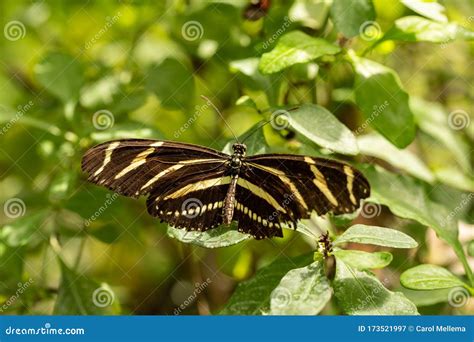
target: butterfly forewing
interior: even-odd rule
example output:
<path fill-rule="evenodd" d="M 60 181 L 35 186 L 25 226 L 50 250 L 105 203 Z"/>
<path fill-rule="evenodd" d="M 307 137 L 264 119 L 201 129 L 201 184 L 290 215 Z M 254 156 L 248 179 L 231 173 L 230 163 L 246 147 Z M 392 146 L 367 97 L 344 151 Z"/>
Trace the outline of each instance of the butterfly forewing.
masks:
<path fill-rule="evenodd" d="M 82 159 L 82 168 L 88 175 L 88 181 L 101 185 L 126 196 L 136 197 L 148 193 L 153 189 L 160 189 L 164 191 L 176 181 L 186 176 L 199 172 L 205 176 L 207 172 L 222 166 L 228 155 L 209 149 L 193 145 L 163 141 L 135 139 L 137 140 L 120 140 L 112 141 L 98 145 L 88 150 Z"/>

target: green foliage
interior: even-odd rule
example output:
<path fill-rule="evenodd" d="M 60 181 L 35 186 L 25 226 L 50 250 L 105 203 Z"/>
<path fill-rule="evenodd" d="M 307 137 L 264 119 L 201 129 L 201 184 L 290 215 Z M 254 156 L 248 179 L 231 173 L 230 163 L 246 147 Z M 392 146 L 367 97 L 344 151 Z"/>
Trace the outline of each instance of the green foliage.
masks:
<path fill-rule="evenodd" d="M 468 286 L 450 272 L 442 267 L 434 265 L 419 265 L 404 272 L 400 277 L 400 281 L 406 288 L 420 290 L 430 290 L 448 288 L 459 286 Z"/>
<path fill-rule="evenodd" d="M 401 248 L 414 248 L 418 245 L 416 241 L 407 235 L 399 231 L 382 227 L 369 226 L 358 224 L 349 228 L 334 241 L 335 245 L 351 242 L 359 243 L 370 244 L 388 247 Z"/>
<path fill-rule="evenodd" d="M 331 298 L 332 292 L 329 281 L 324 273 L 323 259 L 322 258 L 307 266 L 291 270 L 283 277 L 278 285 L 272 292 L 270 306 L 270 314 L 275 315 L 297 315 L 302 313 L 306 315 L 314 315 L 320 312 Z"/>
<path fill-rule="evenodd" d="M 0 240 L 0 307 L 9 302 L 5 314 L 169 314 L 186 302 L 185 314 L 208 313 L 261 315 L 371 314 L 468 313 L 468 308 L 452 301 L 455 291 L 474 295 L 474 277 L 466 255 L 474 256 L 474 242 L 465 239 L 473 225 L 472 128 L 472 50 L 468 45 L 474 38 L 471 21 L 464 17 L 473 10 L 470 1 L 447 2 L 404 0 L 396 4 L 389 0 L 273 1 L 267 15 L 254 22 L 242 17 L 244 2 L 187 2 L 71 3 L 64 7 L 52 2 L 32 3 L 23 0 L 2 7 L 4 38 L 1 48 L 0 95 Z M 284 238 L 258 242 L 237 231 L 235 224 L 199 233 L 170 227 L 147 215 L 144 200 L 127 199 L 85 182 L 79 163 L 86 148 L 105 141 L 122 138 L 168 139 L 199 144 L 230 153 L 234 134 L 246 141 L 248 154 L 293 153 L 343 160 L 359 168 L 370 182 L 371 195 L 356 214 L 315 216 L 300 222 L 296 231 L 285 229 Z M 227 124 L 200 95 L 206 95 L 220 110 Z M 18 36 L 6 28 L 17 21 L 23 22 Z M 442 258 L 443 266 L 435 255 L 449 255 L 453 250 L 456 258 Z M 34 284 L 16 296 L 26 282 Z"/>
<path fill-rule="evenodd" d="M 350 58 L 356 72 L 354 88 L 356 101 L 361 110 L 370 124 L 393 144 L 397 147 L 404 148 L 412 142 L 415 136 L 415 128 L 413 115 L 409 106 L 409 97 L 402 87 L 401 83 L 395 71 L 380 64 L 364 58 L 354 56 Z"/>
<path fill-rule="evenodd" d="M 335 0 L 332 5 L 331 10 L 331 15 L 338 30 L 345 36 L 349 38 L 359 35 L 361 33 L 364 23 L 375 20 L 376 14 L 372 1 L 368 0 L 358 0 L 354 1 L 348 0 Z"/>
<path fill-rule="evenodd" d="M 281 37 L 278 42 L 275 48 L 271 51 L 262 55 L 260 61 L 259 68 L 262 73 L 266 74 L 270 74 L 278 72 L 293 65 L 303 63 L 309 62 L 325 55 L 333 55 L 339 52 L 340 48 L 330 43 L 323 39 L 311 37 L 300 31 L 293 31 Z"/>
<path fill-rule="evenodd" d="M 339 153 L 353 155 L 358 154 L 357 144 L 354 136 L 348 128 L 338 121 L 336 117 L 330 112 L 321 106 L 309 104 L 305 104 L 297 109 L 286 112 L 289 125 L 292 128 L 303 136 L 320 146 Z"/>
<path fill-rule="evenodd" d="M 336 275 L 334 281 L 334 287 L 335 295 L 338 299 L 343 310 L 350 315 L 413 315 L 417 314 L 416 306 L 405 297 L 402 293 L 389 291 L 383 285 L 374 275 L 368 272 L 358 270 L 345 263 L 341 260 L 337 259 Z"/>

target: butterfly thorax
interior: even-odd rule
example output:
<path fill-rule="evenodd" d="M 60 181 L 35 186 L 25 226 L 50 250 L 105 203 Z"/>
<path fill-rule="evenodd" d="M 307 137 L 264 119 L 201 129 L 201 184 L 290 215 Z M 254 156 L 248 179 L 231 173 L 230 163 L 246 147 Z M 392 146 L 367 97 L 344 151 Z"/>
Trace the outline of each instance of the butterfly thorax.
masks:
<path fill-rule="evenodd" d="M 234 212 L 235 202 L 235 194 L 240 171 L 242 166 L 242 159 L 245 155 L 246 151 L 246 145 L 239 143 L 234 143 L 232 147 L 234 153 L 230 156 L 229 164 L 231 179 L 224 202 L 223 211 L 223 220 L 224 224 L 231 224 Z"/>

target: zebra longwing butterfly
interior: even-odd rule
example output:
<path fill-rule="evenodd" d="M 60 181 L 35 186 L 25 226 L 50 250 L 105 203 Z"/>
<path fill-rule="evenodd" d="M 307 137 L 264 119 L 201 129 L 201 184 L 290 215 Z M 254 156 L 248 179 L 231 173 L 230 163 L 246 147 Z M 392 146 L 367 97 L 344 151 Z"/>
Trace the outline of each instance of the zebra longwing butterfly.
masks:
<path fill-rule="evenodd" d="M 319 216 L 329 212 L 340 214 L 353 212 L 359 207 L 361 199 L 367 198 L 371 192 L 368 182 L 361 173 L 349 165 L 331 160 L 306 156 L 283 154 L 267 154 L 246 156 L 246 146 L 241 143 L 232 144 L 233 154 L 229 155 L 209 148 L 179 142 L 133 139 L 111 141 L 97 145 L 86 152 L 82 161 L 82 170 L 87 173 L 89 181 L 106 187 L 120 194 L 131 197 L 148 195 L 147 204 L 148 213 L 175 227 L 196 231 L 205 231 L 220 225 L 237 221 L 239 231 L 261 239 L 275 236 L 282 237 L 282 227 L 296 228 L 297 221 L 309 217 L 314 210 Z"/>

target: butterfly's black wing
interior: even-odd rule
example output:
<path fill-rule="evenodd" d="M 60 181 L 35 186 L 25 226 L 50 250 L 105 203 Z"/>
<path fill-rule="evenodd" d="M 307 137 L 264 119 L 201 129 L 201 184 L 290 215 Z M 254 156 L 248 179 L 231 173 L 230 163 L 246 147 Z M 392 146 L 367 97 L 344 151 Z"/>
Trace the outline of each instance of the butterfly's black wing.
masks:
<path fill-rule="evenodd" d="M 229 156 L 214 150 L 190 144 L 151 140 L 128 139 L 107 142 L 96 146 L 88 150 L 82 159 L 82 169 L 87 173 L 89 181 L 106 187 L 122 195 L 133 197 L 150 194 L 147 203 L 149 213 L 176 227 L 184 227 L 190 230 L 207 230 L 222 222 L 221 212 L 229 177 L 224 176 L 227 169 L 225 164 Z"/>
<path fill-rule="evenodd" d="M 295 227 L 298 220 L 310 217 L 311 211 L 316 211 L 319 216 L 329 212 L 336 214 L 349 213 L 355 211 L 360 205 L 360 200 L 366 198 L 370 195 L 370 185 L 361 173 L 347 164 L 326 159 L 293 155 L 275 154 L 250 156 L 244 159 L 240 175 L 240 183 L 244 184 L 249 181 L 256 185 L 251 194 L 239 188 L 237 190 L 236 199 L 238 203 L 255 203 L 255 196 L 260 195 L 270 206 L 261 208 L 255 207 L 256 218 L 245 214 L 245 211 L 237 210 L 236 220 L 244 220 L 243 231 L 257 231 L 262 237 L 281 236 L 281 226 L 283 225 Z M 273 219 L 273 226 L 269 224 L 269 219 Z M 268 221 L 263 221 L 264 217 Z"/>

